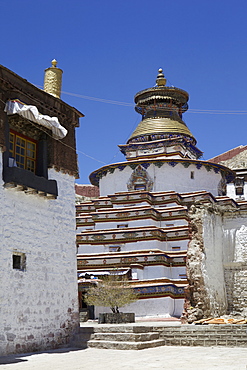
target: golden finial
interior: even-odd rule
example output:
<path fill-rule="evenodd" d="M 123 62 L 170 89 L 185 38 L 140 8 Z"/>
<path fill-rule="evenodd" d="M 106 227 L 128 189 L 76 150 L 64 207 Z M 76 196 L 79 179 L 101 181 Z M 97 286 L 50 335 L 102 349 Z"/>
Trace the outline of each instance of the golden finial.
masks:
<path fill-rule="evenodd" d="M 165 86 L 166 84 L 166 80 L 163 73 L 163 69 L 161 68 L 157 71 L 159 72 L 157 76 L 156 82 L 158 86 Z"/>
<path fill-rule="evenodd" d="M 62 75 L 63 71 L 59 68 L 57 68 L 57 60 L 53 59 L 51 63 L 53 65 L 45 70 L 44 85 L 44 91 L 58 98 L 60 98 L 61 93 Z"/>
<path fill-rule="evenodd" d="M 56 67 L 57 65 L 57 61 L 58 60 L 54 59 L 50 62 L 52 63 L 52 67 Z"/>

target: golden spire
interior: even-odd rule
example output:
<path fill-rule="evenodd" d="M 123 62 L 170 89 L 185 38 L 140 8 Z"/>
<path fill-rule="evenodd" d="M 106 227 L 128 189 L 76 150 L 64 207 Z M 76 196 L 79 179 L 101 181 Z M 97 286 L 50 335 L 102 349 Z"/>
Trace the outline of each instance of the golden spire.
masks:
<path fill-rule="evenodd" d="M 157 76 L 156 82 L 158 86 L 165 86 L 166 84 L 166 80 L 163 73 L 163 69 L 161 68 L 157 71 L 159 72 Z"/>
<path fill-rule="evenodd" d="M 57 63 L 56 59 L 53 59 L 51 63 L 53 65 L 45 70 L 44 85 L 44 91 L 58 98 L 60 98 L 61 92 L 62 79 L 62 75 L 63 71 L 59 68 L 57 68 Z"/>

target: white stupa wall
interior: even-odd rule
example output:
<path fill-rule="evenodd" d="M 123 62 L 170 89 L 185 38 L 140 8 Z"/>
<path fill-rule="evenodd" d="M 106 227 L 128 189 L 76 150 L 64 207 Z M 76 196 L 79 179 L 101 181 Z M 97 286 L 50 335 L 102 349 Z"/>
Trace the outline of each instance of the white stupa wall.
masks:
<path fill-rule="evenodd" d="M 216 197 L 218 194 L 218 186 L 221 179 L 221 173 L 215 173 L 213 169 L 209 171 L 203 166 L 199 169 L 192 163 L 187 169 L 179 162 L 174 168 L 167 163 L 164 163 L 160 168 L 152 164 L 148 167 L 147 172 L 153 182 L 153 192 L 168 191 L 173 191 L 181 193 L 187 192 L 200 191 L 204 190 L 210 192 Z M 117 167 L 113 173 L 107 172 L 106 176 L 101 177 L 99 185 L 101 197 L 118 192 L 128 191 L 127 184 L 133 171 L 128 165 L 121 172 Z"/>
<path fill-rule="evenodd" d="M 113 244 L 100 244 L 94 245 L 80 244 L 78 248 L 78 254 L 102 253 L 106 252 L 107 254 L 109 251 L 109 245 L 117 245 L 121 246 L 121 252 L 130 251 L 136 251 L 143 250 L 158 249 L 162 251 L 171 251 L 174 249 L 171 247 L 180 247 L 179 251 L 180 250 L 187 250 L 188 242 L 187 238 L 184 240 L 170 241 L 164 242 L 166 241 L 152 240 L 145 240 L 134 242 L 126 243 L 122 243 L 117 241 Z"/>

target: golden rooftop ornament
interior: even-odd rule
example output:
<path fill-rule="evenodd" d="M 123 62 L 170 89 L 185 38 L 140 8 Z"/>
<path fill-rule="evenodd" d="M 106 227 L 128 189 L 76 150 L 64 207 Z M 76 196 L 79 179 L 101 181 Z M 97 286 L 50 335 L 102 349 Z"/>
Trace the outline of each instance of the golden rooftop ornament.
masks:
<path fill-rule="evenodd" d="M 51 63 L 53 65 L 45 70 L 44 85 L 44 91 L 58 98 L 60 98 L 61 94 L 62 76 L 63 71 L 59 68 L 57 68 L 57 63 L 56 59 L 53 59 Z"/>
<path fill-rule="evenodd" d="M 166 84 L 166 80 L 163 73 L 163 69 L 161 68 L 157 71 L 159 72 L 157 76 L 156 82 L 158 86 L 165 86 Z"/>

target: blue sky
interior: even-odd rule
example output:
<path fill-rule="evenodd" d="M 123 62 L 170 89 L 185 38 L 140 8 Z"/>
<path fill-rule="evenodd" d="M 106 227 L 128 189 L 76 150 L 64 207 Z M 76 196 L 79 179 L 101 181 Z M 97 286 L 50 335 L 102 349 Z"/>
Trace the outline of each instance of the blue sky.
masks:
<path fill-rule="evenodd" d="M 163 68 L 168 84 L 184 89 L 190 94 L 189 106 L 191 110 L 184 114 L 184 120 L 197 140 L 197 145 L 204 153 L 203 159 L 208 159 L 239 145 L 246 145 L 247 95 L 247 2 L 243 0 L 203 0 L 174 1 L 160 0 L 126 0 L 122 1 L 104 0 L 11 0 L 13 1 L 0 0 L 1 12 L 1 58 L 0 63 L 35 85 L 43 86 L 43 70 L 50 66 L 50 61 L 55 57 L 58 61 L 58 67 L 63 68 L 63 89 L 62 99 L 85 114 L 77 131 L 77 144 L 80 172 L 78 183 L 89 183 L 88 177 L 91 172 L 105 164 L 124 160 L 124 156 L 119 152 L 117 145 L 125 143 L 139 122 L 141 118 L 134 110 L 133 98 L 136 92 L 154 85 L 158 68 Z M 126 103 L 126 105 L 112 104 L 80 97 L 85 96 Z M 204 110 L 210 112 L 200 113 L 194 110 Z M 213 114 L 213 110 L 219 111 Z"/>

